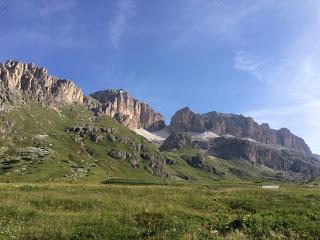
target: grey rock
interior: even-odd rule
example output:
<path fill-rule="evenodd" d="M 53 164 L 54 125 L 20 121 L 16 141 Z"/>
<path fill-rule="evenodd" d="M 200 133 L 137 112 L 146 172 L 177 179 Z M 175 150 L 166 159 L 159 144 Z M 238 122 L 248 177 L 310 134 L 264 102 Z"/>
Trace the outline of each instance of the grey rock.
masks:
<path fill-rule="evenodd" d="M 298 173 L 303 174 L 307 178 L 313 178 L 320 175 L 320 162 L 311 154 L 307 154 L 299 152 L 283 147 L 277 145 L 267 144 L 252 141 L 245 139 L 220 137 L 213 140 L 210 147 L 209 152 L 212 156 L 228 159 L 233 159 L 242 161 L 246 161 L 252 164 L 259 165 L 263 165 L 274 170 Z"/>
<path fill-rule="evenodd" d="M 112 142 L 116 142 L 116 137 L 112 134 L 107 134 L 106 137 L 107 140 Z"/>
<path fill-rule="evenodd" d="M 128 137 L 124 136 L 119 136 L 117 140 L 118 140 L 119 143 L 123 144 L 127 144 L 130 140 Z"/>
<path fill-rule="evenodd" d="M 176 160 L 166 157 L 166 164 L 167 164 L 171 165 L 176 163 Z"/>
<path fill-rule="evenodd" d="M 102 135 L 100 135 L 92 133 L 90 135 L 90 140 L 97 143 L 98 142 L 102 140 L 103 140 L 104 136 Z"/>
<path fill-rule="evenodd" d="M 116 159 L 125 160 L 127 157 L 127 153 L 119 150 L 112 150 L 110 151 L 109 151 L 108 155 L 113 158 Z"/>
<path fill-rule="evenodd" d="M 137 168 L 141 167 L 140 166 L 140 164 L 139 164 L 141 160 L 141 158 L 139 154 L 135 153 L 131 155 L 129 161 L 132 167 Z"/>
<path fill-rule="evenodd" d="M 141 152 L 141 156 L 140 154 L 141 158 L 142 158 L 146 160 L 150 161 L 155 159 L 155 156 L 147 152 L 143 152 L 142 154 Z"/>
<path fill-rule="evenodd" d="M 221 176 L 225 174 L 224 173 L 220 171 L 218 171 L 215 167 L 210 165 L 206 163 L 204 158 L 200 155 L 183 155 L 182 158 L 183 159 L 191 166 L 195 168 L 201 169 L 211 173 L 214 174 Z"/>
<path fill-rule="evenodd" d="M 218 135 L 227 135 L 229 134 L 239 138 L 250 138 L 263 143 L 276 144 L 289 148 L 302 153 L 311 154 L 311 150 L 310 149 L 303 139 L 294 135 L 287 129 L 283 128 L 279 130 L 271 129 L 268 124 L 265 123 L 260 125 L 254 121 L 251 117 L 246 117 L 242 115 L 228 114 L 213 112 L 202 114 L 193 113 L 189 108 L 183 108 L 175 113 L 171 120 L 170 127 L 170 131 L 174 133 L 189 132 L 199 132 L 210 131 Z"/>
<path fill-rule="evenodd" d="M 163 151 L 168 151 L 172 150 L 181 149 L 185 147 L 192 147 L 192 141 L 191 137 L 187 134 L 183 133 L 178 133 L 176 134 L 171 134 L 163 143 L 160 147 L 160 150 Z"/>
<path fill-rule="evenodd" d="M 45 148 L 28 147 L 26 148 L 22 148 L 17 150 L 17 152 L 21 157 L 23 159 L 27 160 L 31 160 L 35 158 L 41 158 L 46 156 L 49 155 L 49 151 Z"/>
<path fill-rule="evenodd" d="M 205 163 L 203 157 L 201 155 L 191 156 L 187 155 L 185 155 L 181 157 L 190 165 L 190 166 L 201 169 L 205 168 Z"/>
<path fill-rule="evenodd" d="M 147 171 L 153 175 L 166 179 L 170 178 L 170 174 L 165 170 L 166 160 L 165 158 L 161 156 L 156 156 L 158 157 L 155 157 L 151 160 L 149 162 L 146 166 L 145 168 Z"/>

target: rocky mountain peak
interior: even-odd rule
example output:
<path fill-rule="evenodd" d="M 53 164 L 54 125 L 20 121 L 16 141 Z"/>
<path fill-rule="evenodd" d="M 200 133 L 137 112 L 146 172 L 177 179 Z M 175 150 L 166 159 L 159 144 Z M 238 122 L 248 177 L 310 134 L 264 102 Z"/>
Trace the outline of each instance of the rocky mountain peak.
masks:
<path fill-rule="evenodd" d="M 145 128 L 149 130 L 157 130 L 164 127 L 164 117 L 160 114 L 154 111 L 148 104 L 132 98 L 129 93 L 121 89 L 117 90 L 110 89 L 94 93 L 89 96 L 85 96 L 81 90 L 73 81 L 62 79 L 49 75 L 48 70 L 42 67 L 38 67 L 32 63 L 24 63 L 14 60 L 10 60 L 4 63 L 0 63 L 0 111 L 9 107 L 16 106 L 28 99 L 33 100 L 42 104 L 56 108 L 70 104 L 77 104 L 86 106 L 97 114 L 106 114 L 117 119 L 121 123 L 126 126 L 132 128 Z"/>
<path fill-rule="evenodd" d="M 5 64 L 0 63 L 0 103 L 2 107 L 5 105 L 14 105 L 18 102 L 27 98 L 34 100 L 40 103 L 54 107 L 62 106 L 68 104 L 83 104 L 83 93 L 80 88 L 75 85 L 72 81 L 51 76 L 48 72 L 46 68 L 38 67 L 31 63 L 28 64 L 11 60 L 4 63 Z"/>
<path fill-rule="evenodd" d="M 174 133 L 185 132 L 201 132 L 210 131 L 218 135 L 232 135 L 239 138 L 249 138 L 263 143 L 279 145 L 302 153 L 311 154 L 311 150 L 302 138 L 296 136 L 287 129 L 283 128 L 279 130 L 271 129 L 268 124 L 265 123 L 260 125 L 254 121 L 254 119 L 250 117 L 246 117 L 242 115 L 218 113 L 213 111 L 205 114 L 197 114 L 193 112 L 188 108 L 183 108 L 175 113 L 171 120 L 170 127 L 170 131 Z"/>
<path fill-rule="evenodd" d="M 146 103 L 135 99 L 130 96 L 129 93 L 121 89 L 116 90 L 108 89 L 109 90 L 99 91 L 89 95 L 90 97 L 101 103 L 93 107 L 93 111 L 99 114 L 103 113 L 116 118 L 119 122 L 128 127 L 134 129 L 143 128 L 152 131 L 158 130 L 165 127 L 164 118 L 161 114 L 156 112 Z"/>

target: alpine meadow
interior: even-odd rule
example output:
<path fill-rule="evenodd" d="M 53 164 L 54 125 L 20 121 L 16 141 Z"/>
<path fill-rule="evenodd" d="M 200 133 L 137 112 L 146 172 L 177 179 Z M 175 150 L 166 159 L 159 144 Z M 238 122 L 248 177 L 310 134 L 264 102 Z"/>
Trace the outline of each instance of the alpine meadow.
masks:
<path fill-rule="evenodd" d="M 0 240 L 85 240 L 164 239 L 175 240 L 229 239 L 284 239 L 320 239 L 320 95 L 319 67 L 320 61 L 320 48 L 316 45 L 320 23 L 320 5 L 317 1 L 277 0 L 182 0 L 170 1 L 124 0 L 104 1 L 56 0 L 49 2 L 42 0 L 0 0 L 0 58 Z"/>

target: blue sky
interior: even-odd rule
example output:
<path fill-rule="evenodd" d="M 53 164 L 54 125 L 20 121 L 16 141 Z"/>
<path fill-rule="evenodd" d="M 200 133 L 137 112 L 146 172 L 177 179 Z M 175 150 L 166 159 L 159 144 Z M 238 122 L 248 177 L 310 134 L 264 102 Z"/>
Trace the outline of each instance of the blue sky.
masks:
<path fill-rule="evenodd" d="M 201 113 L 214 110 L 224 112 L 240 113 L 253 116 L 259 123 L 268 122 L 273 128 L 287 127 L 306 140 L 314 152 L 320 153 L 320 30 L 320 1 L 316 0 L 179 0 L 110 0 L 103 1 L 59 0 L 47 1 L 43 0 L 0 0 L 0 60 L 15 59 L 47 67 L 50 73 L 56 76 L 73 80 L 88 94 L 94 91 L 109 88 L 124 88 L 137 98 L 146 101 L 154 108 L 165 115 L 168 122 L 175 111 L 187 105 L 194 111 Z"/>

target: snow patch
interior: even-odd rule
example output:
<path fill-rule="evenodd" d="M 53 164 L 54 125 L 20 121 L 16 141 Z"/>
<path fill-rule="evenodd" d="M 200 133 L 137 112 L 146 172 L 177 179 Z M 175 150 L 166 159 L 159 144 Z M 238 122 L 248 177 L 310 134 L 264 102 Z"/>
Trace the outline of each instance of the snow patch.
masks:
<path fill-rule="evenodd" d="M 225 134 L 227 135 L 223 135 L 223 137 L 228 138 L 235 138 L 235 136 L 230 134 Z"/>
<path fill-rule="evenodd" d="M 136 129 L 134 130 L 137 134 L 142 136 L 146 138 L 148 140 L 152 142 L 160 142 L 165 140 L 165 138 L 159 136 L 153 133 L 141 128 L 142 129 Z"/>
<path fill-rule="evenodd" d="M 169 136 L 170 135 L 168 127 L 166 127 L 160 130 L 151 132 L 153 134 L 164 139 L 167 139 Z"/>
<path fill-rule="evenodd" d="M 251 142 L 257 142 L 257 141 L 251 138 L 245 137 L 247 138 L 243 138 L 241 139 L 247 140 Z"/>
<path fill-rule="evenodd" d="M 206 131 L 202 133 L 199 133 L 193 136 L 193 137 L 202 139 L 207 140 L 217 138 L 220 136 L 210 131 Z"/>

